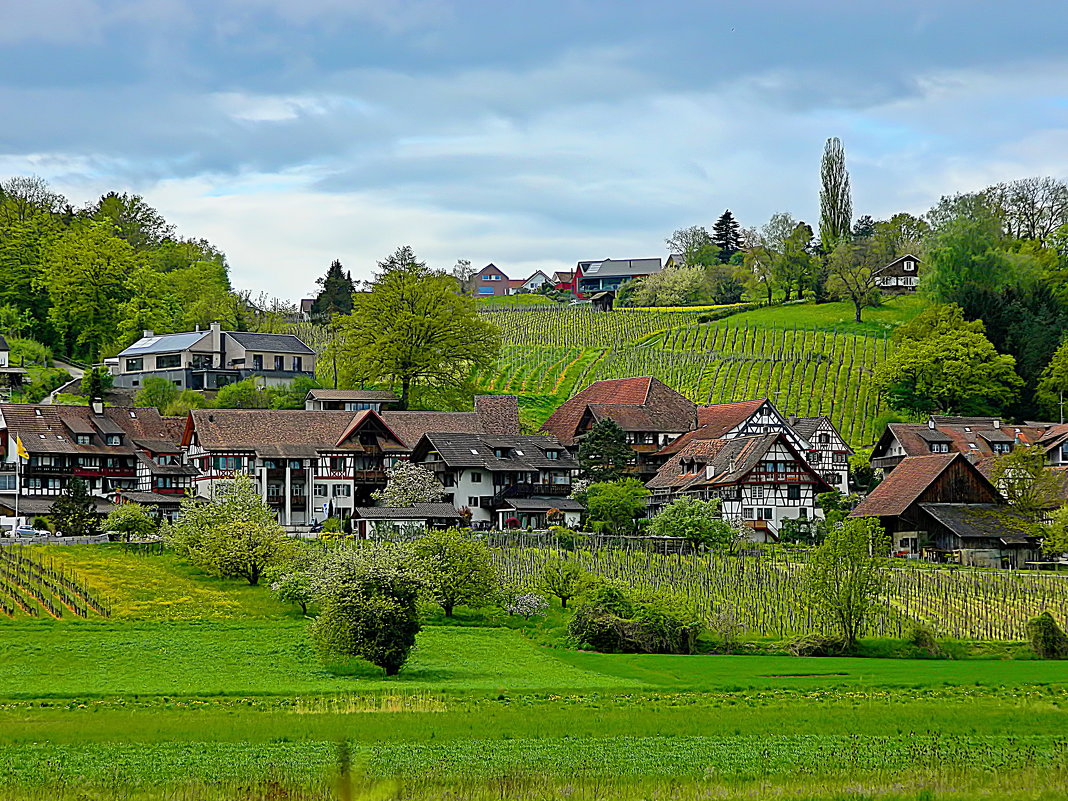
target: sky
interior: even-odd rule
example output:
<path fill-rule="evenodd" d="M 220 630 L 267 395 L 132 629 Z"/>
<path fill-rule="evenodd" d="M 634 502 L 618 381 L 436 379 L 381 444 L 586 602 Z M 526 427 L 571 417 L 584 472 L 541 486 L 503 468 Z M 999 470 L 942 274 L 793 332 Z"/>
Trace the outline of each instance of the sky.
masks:
<path fill-rule="evenodd" d="M 843 139 L 856 214 L 922 213 L 943 195 L 1034 175 L 1068 176 L 1068 2 L 750 0 L 741 2 L 577 0 L 0 0 L 0 177 L 38 174 L 79 207 L 110 190 L 140 194 L 186 236 L 205 237 L 227 254 L 235 287 L 295 300 L 314 293 L 316 280 L 336 257 L 360 280 L 372 277 L 377 262 L 405 243 L 433 267 L 450 268 L 459 259 L 496 264 L 515 279 L 588 259 L 666 257 L 665 237 L 679 227 L 711 224 L 728 207 L 744 226 L 759 226 L 780 210 L 815 224 L 818 219 L 819 162 L 827 137 Z"/>

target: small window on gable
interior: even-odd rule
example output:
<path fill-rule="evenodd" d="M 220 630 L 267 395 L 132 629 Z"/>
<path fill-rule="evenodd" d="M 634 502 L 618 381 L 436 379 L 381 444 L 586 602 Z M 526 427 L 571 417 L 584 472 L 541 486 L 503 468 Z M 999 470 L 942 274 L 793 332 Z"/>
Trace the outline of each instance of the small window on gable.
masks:
<path fill-rule="evenodd" d="M 904 262 L 904 270 L 910 272 L 915 270 L 915 262 L 910 260 Z"/>

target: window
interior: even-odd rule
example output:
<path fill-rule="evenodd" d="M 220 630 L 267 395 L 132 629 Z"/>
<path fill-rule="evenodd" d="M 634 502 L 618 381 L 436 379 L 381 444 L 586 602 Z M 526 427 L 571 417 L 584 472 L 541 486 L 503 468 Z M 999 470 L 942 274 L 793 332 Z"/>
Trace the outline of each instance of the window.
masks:
<path fill-rule="evenodd" d="M 800 485 L 792 484 L 787 486 L 787 500 L 800 500 L 801 496 L 801 489 Z"/>
<path fill-rule="evenodd" d="M 262 461 L 262 465 L 265 469 L 272 470 L 277 469 L 277 463 L 273 460 L 267 459 Z"/>
<path fill-rule="evenodd" d="M 241 457 L 225 456 L 218 456 L 213 458 L 213 465 L 216 470 L 236 470 L 241 468 Z"/>
<path fill-rule="evenodd" d="M 126 371 L 131 372 L 139 372 L 143 370 L 143 358 L 132 358 L 126 360 Z"/>
<path fill-rule="evenodd" d="M 284 357 L 280 355 L 276 355 L 274 358 L 274 370 L 279 371 L 284 371 Z"/>
<path fill-rule="evenodd" d="M 315 483 L 313 491 L 315 497 L 327 497 L 328 494 L 327 489 L 327 485 L 325 484 Z"/>
<path fill-rule="evenodd" d="M 493 295 L 495 291 L 493 287 L 487 286 L 479 287 L 479 295 Z"/>
<path fill-rule="evenodd" d="M 472 483 L 482 483 L 482 476 L 481 472 L 477 471 L 472 471 L 470 477 Z"/>
<path fill-rule="evenodd" d="M 559 460 L 559 452 L 554 450 L 545 451 L 545 458 L 548 460 Z"/>
<path fill-rule="evenodd" d="M 993 443 L 993 449 L 994 453 L 999 454 L 1007 454 L 1011 450 L 1011 446 L 1007 443 Z"/>
<path fill-rule="evenodd" d="M 16 487 L 16 476 L 13 474 L 0 475 L 0 491 L 14 491 Z"/>
<path fill-rule="evenodd" d="M 107 434 L 106 437 L 106 445 L 111 446 L 117 446 L 122 444 L 122 435 L 118 434 Z"/>
<path fill-rule="evenodd" d="M 269 483 L 267 487 L 267 496 L 270 498 L 276 498 L 282 495 L 282 485 L 278 483 Z"/>
<path fill-rule="evenodd" d="M 801 507 L 799 511 L 799 519 L 808 519 L 808 509 L 805 507 Z"/>
<path fill-rule="evenodd" d="M 755 510 L 752 508 L 743 508 L 742 513 L 743 519 L 747 520 L 751 520 L 755 519 Z"/>
<path fill-rule="evenodd" d="M 347 461 L 346 457 L 329 457 L 329 469 L 336 472 L 345 470 Z"/>
<path fill-rule="evenodd" d="M 333 486 L 333 497 L 349 497 L 351 494 L 351 487 L 346 484 L 337 484 Z"/>
<path fill-rule="evenodd" d="M 848 460 L 847 454 L 843 453 L 834 453 L 832 456 L 832 462 L 840 464 L 845 464 Z"/>
<path fill-rule="evenodd" d="M 948 443 L 940 442 L 936 442 L 934 443 L 930 443 L 930 453 L 949 453 L 949 447 Z"/>
<path fill-rule="evenodd" d="M 253 365 L 253 370 L 263 370 L 263 355 L 257 354 L 252 357 Z"/>
<path fill-rule="evenodd" d="M 915 262 L 908 260 L 910 261 L 905 261 L 903 266 L 905 271 L 911 272 L 915 270 Z"/>
<path fill-rule="evenodd" d="M 440 476 L 440 479 L 443 486 L 447 488 L 455 487 L 455 479 L 452 473 L 447 473 Z"/>
<path fill-rule="evenodd" d="M 298 372 L 303 371 L 303 357 L 299 356 L 294 356 L 292 360 L 292 367 L 293 371 Z"/>
<path fill-rule="evenodd" d="M 507 459 L 511 458 L 511 453 L 510 449 L 506 448 L 495 448 L 494 453 L 495 457 L 501 459 Z"/>
<path fill-rule="evenodd" d="M 291 470 L 301 470 L 303 467 L 301 460 L 290 460 L 288 463 L 288 468 Z"/>
<path fill-rule="evenodd" d="M 77 434 L 76 437 L 76 445 L 91 445 L 91 439 L 90 435 L 84 434 Z"/>
<path fill-rule="evenodd" d="M 773 520 L 773 508 L 763 508 L 757 511 L 759 512 L 758 519 L 763 520 Z"/>
<path fill-rule="evenodd" d="M 818 444 L 829 444 L 830 440 L 829 434 L 825 433 L 818 434 Z"/>
<path fill-rule="evenodd" d="M 467 505 L 471 508 L 479 508 L 479 497 L 475 496 L 469 496 Z"/>
<path fill-rule="evenodd" d="M 210 369 L 213 365 L 213 357 L 209 354 L 193 354 L 191 357 L 191 367 L 196 370 L 203 369 Z"/>
<path fill-rule="evenodd" d="M 306 493 L 306 488 L 304 482 L 294 482 L 291 487 L 291 493 L 293 497 L 303 497 Z"/>
<path fill-rule="evenodd" d="M 166 369 L 181 367 L 181 354 L 167 354 L 156 357 L 156 369 Z"/>
<path fill-rule="evenodd" d="M 157 477 L 155 480 L 155 486 L 158 488 L 172 488 L 176 486 L 175 481 L 173 477 Z"/>
<path fill-rule="evenodd" d="M 822 452 L 818 451 L 810 451 L 809 454 L 809 462 L 814 465 L 820 463 L 822 460 Z"/>

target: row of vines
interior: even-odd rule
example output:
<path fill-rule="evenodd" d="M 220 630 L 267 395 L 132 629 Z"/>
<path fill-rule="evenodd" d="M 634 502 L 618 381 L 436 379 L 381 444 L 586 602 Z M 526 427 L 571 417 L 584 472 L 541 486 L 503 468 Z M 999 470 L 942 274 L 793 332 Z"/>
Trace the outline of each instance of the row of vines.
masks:
<path fill-rule="evenodd" d="M 887 359 L 891 347 L 888 338 L 835 330 L 734 326 L 727 321 L 700 322 L 700 315 L 690 312 L 653 312 L 603 313 L 557 307 L 536 307 L 520 312 L 494 313 L 489 315 L 502 327 L 505 345 L 495 368 L 476 378 L 482 389 L 493 392 L 557 397 L 561 402 L 597 380 L 652 375 L 698 403 L 707 404 L 766 397 L 788 416 L 829 416 L 849 443 L 867 445 L 875 438 L 874 421 L 883 410 L 873 379 L 876 368 Z"/>
<path fill-rule="evenodd" d="M 660 554 L 637 551 L 605 550 L 566 552 L 532 548 L 500 548 L 493 551 L 497 567 L 508 580 L 518 586 L 534 586 L 547 559 L 562 556 L 577 560 L 592 574 L 655 591 L 669 590 L 687 597 L 695 607 L 711 615 L 729 612 L 749 636 L 780 638 L 817 633 L 824 627 L 805 602 L 800 589 L 805 563 L 801 556 L 784 552 L 742 556 L 714 553 L 700 555 Z M 1024 640 L 1026 620 L 1048 609 L 1061 619 L 1068 615 L 1068 577 L 1048 574 L 1001 571 L 950 570 L 943 568 L 908 565 L 889 569 L 889 588 L 883 604 L 869 622 L 867 636 L 902 638 L 915 621 L 928 625 L 941 636 L 965 639 Z"/>
<path fill-rule="evenodd" d="M 91 614 L 107 618 L 111 616 L 110 604 L 95 594 L 88 585 L 70 570 L 56 568 L 53 563 L 19 547 L 0 547 L 0 615 L 12 618 L 18 615 L 37 617 L 44 615 L 59 619 L 69 613 L 81 618 L 87 618 Z"/>

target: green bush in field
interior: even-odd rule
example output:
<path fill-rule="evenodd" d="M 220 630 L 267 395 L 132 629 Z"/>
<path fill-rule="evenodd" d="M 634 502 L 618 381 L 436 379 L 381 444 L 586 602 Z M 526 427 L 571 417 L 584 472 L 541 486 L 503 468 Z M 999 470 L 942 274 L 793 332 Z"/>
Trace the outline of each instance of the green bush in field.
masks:
<path fill-rule="evenodd" d="M 581 566 L 578 562 L 572 559 L 551 558 L 542 567 L 539 582 L 541 589 L 560 600 L 562 608 L 567 608 L 567 601 L 582 593 L 589 583 L 592 577 Z"/>
<path fill-rule="evenodd" d="M 144 539 L 154 534 L 158 527 L 158 521 L 149 513 L 156 507 L 146 507 L 136 503 L 123 503 L 116 507 L 105 519 L 103 526 L 104 530 L 112 541 L 120 540 L 125 541 Z"/>
<path fill-rule="evenodd" d="M 288 538 L 269 507 L 265 504 L 249 476 L 240 474 L 219 494 L 223 496 L 216 502 L 186 498 L 182 502 L 177 522 L 164 528 L 164 536 L 177 553 L 205 571 L 218 576 L 244 578 L 252 585 L 258 584 L 260 577 L 272 565 L 284 562 L 292 553 L 293 541 Z"/>
<path fill-rule="evenodd" d="M 620 583 L 606 582 L 597 586 L 587 594 L 569 623 L 568 631 L 574 640 L 595 650 L 616 653 L 658 653 L 691 654 L 695 651 L 697 638 L 704 628 L 704 623 L 692 608 L 682 599 L 667 593 L 642 593 Z"/>
<path fill-rule="evenodd" d="M 1027 625 L 1027 631 L 1036 655 L 1044 659 L 1061 659 L 1068 658 L 1068 637 L 1050 612 L 1047 611 L 1029 621 Z"/>
<path fill-rule="evenodd" d="M 326 660 L 336 657 L 360 657 L 384 669 L 386 675 L 396 675 L 408 657 L 420 628 L 416 602 L 424 584 L 410 546 L 382 543 L 355 550 L 339 550 L 325 563 L 315 594 L 321 610 L 312 627 L 311 633 L 321 655 Z"/>
<path fill-rule="evenodd" d="M 499 593 L 500 582 L 492 563 L 490 551 L 485 544 L 454 528 L 430 531 L 414 542 L 414 552 L 422 571 L 427 595 L 442 607 L 446 617 L 452 617 L 454 608 L 458 605 L 478 607 L 484 606 Z"/>

